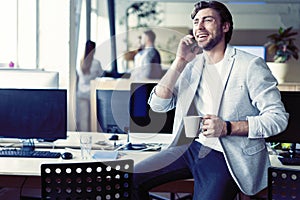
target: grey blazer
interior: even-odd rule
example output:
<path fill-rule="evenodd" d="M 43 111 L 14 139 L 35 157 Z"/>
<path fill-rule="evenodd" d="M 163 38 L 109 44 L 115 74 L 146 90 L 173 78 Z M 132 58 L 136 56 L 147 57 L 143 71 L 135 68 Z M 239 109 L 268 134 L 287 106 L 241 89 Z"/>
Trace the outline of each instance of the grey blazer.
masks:
<path fill-rule="evenodd" d="M 258 57 L 236 49 L 229 45 L 226 49 L 223 66 L 228 66 L 222 73 L 226 77 L 226 81 L 224 85 L 220 90 L 216 91 L 216 112 L 221 119 L 231 121 L 247 120 L 249 125 L 249 130 L 248 137 L 236 136 L 228 136 L 219 138 L 229 170 L 242 192 L 248 195 L 255 194 L 267 186 L 267 170 L 270 165 L 269 158 L 264 138 L 277 134 L 283 131 L 287 126 L 289 116 L 285 109 L 280 97 L 280 93 L 277 87 L 277 82 L 268 67 L 262 59 Z M 178 140 L 179 136 L 183 129 L 183 117 L 187 115 L 192 104 L 203 70 L 205 60 L 201 53 L 191 62 L 186 67 L 176 83 L 175 92 L 174 96 L 170 99 L 162 99 L 156 96 L 153 90 L 149 100 L 149 104 L 154 111 L 160 112 L 164 112 L 176 106 L 176 112 L 173 129 L 174 141 Z"/>

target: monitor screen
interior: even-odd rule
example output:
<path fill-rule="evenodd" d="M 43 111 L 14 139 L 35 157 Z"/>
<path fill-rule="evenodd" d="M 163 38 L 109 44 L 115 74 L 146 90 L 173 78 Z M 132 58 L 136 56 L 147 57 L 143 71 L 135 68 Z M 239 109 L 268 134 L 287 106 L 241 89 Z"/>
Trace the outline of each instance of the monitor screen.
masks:
<path fill-rule="evenodd" d="M 50 89 L 0 89 L 0 120 L 1 124 L 0 129 L 0 137 L 7 138 L 32 139 L 40 139 L 52 141 L 59 139 L 65 139 L 67 132 L 67 94 L 66 90 Z"/>
<path fill-rule="evenodd" d="M 266 59 L 266 47 L 264 46 L 252 46 L 246 45 L 242 46 L 236 45 L 238 46 L 233 46 L 236 48 L 247 52 L 255 55 L 264 59 L 265 61 Z"/>
<path fill-rule="evenodd" d="M 130 133 L 163 133 L 170 134 L 172 133 L 174 116 L 175 112 L 175 109 L 171 110 L 166 113 L 160 113 L 152 111 L 148 103 L 149 96 L 152 90 L 157 83 L 131 83 L 131 87 L 130 89 L 131 93 L 130 106 Z"/>
<path fill-rule="evenodd" d="M 289 120 L 288 125 L 286 130 L 279 134 L 268 138 L 265 140 L 268 142 L 290 143 L 300 143 L 300 92 L 288 91 L 281 91 L 282 101 L 283 102 L 287 112 L 289 113 Z"/>
<path fill-rule="evenodd" d="M 99 126 L 101 132 L 108 133 L 122 133 L 120 134 L 126 133 L 125 128 L 129 126 L 129 104 L 130 92 L 127 90 L 96 90 L 96 100 L 97 114 L 97 118 Z"/>

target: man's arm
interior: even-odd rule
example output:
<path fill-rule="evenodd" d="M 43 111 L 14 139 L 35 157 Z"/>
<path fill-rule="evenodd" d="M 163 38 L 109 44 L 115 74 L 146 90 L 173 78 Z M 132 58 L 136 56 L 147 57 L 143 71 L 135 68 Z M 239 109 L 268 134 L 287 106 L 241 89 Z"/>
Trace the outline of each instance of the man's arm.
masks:
<path fill-rule="evenodd" d="M 166 99 L 171 98 L 172 96 L 175 84 L 182 71 L 186 65 L 187 63 L 184 59 L 178 58 L 176 58 L 174 62 L 172 64 L 170 68 L 162 78 L 156 87 L 155 94 L 160 97 Z"/>
<path fill-rule="evenodd" d="M 170 68 L 164 76 L 159 82 L 156 88 L 155 92 L 157 96 L 167 99 L 172 97 L 173 92 L 176 81 L 187 64 L 189 62 L 194 59 L 197 54 L 198 50 L 199 52 L 199 46 L 195 46 L 195 42 L 192 35 L 188 35 L 181 39 L 181 40 L 178 46 L 176 57 Z"/>

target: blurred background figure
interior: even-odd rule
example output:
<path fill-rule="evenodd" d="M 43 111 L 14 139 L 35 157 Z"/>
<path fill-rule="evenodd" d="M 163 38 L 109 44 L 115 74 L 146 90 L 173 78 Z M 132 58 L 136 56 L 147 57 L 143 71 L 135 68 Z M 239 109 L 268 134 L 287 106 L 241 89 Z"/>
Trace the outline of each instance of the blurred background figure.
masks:
<path fill-rule="evenodd" d="M 77 110 L 77 131 L 91 131 L 90 124 L 90 81 L 98 77 L 103 76 L 104 71 L 102 68 L 100 61 L 94 58 L 96 43 L 89 40 L 86 42 L 84 56 L 80 62 L 80 66 L 77 70 Z"/>
<path fill-rule="evenodd" d="M 134 59 L 134 68 L 132 72 L 131 73 L 131 79 L 136 80 L 156 79 L 160 79 L 162 76 L 161 58 L 159 53 L 157 49 L 155 47 L 155 41 L 156 37 L 155 33 L 151 30 L 147 30 L 145 31 L 144 31 L 141 37 L 139 37 L 140 42 L 140 46 L 139 50 L 135 56 Z"/>

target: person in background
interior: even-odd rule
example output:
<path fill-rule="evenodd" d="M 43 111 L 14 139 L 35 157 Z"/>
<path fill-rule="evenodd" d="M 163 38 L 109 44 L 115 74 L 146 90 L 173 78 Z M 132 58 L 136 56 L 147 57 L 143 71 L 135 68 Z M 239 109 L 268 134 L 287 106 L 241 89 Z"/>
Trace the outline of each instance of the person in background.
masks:
<path fill-rule="evenodd" d="M 155 47 L 155 41 L 156 37 L 155 33 L 151 30 L 145 30 L 140 38 L 140 43 L 141 45 L 137 54 L 135 55 L 134 60 L 134 68 L 132 72 L 131 73 L 131 79 L 136 80 L 158 79 L 160 79 L 162 76 L 161 58 L 159 53 L 157 49 Z"/>
<path fill-rule="evenodd" d="M 80 131 L 91 131 L 90 124 L 90 81 L 95 79 L 95 78 L 103 76 L 104 71 L 103 70 L 100 61 L 94 58 L 95 50 L 96 45 L 94 41 L 89 40 L 86 42 L 84 56 L 81 60 L 79 69 L 77 69 L 77 78 L 78 82 L 77 87 L 77 130 Z"/>
<path fill-rule="evenodd" d="M 173 129 L 173 133 L 176 137 L 173 144 L 168 148 L 136 164 L 134 169 L 133 192 L 133 199 L 141 200 L 148 199 L 148 192 L 154 187 L 174 180 L 190 178 L 194 178 L 194 200 L 231 200 L 235 198 L 236 194 L 240 191 L 248 195 L 253 195 L 267 187 L 267 172 L 270 162 L 264 138 L 280 133 L 287 128 L 289 114 L 285 110 L 277 85 L 277 82 L 263 59 L 259 57 L 237 49 L 228 44 L 231 39 L 233 28 L 233 20 L 230 12 L 224 4 L 216 1 L 201 1 L 195 4 L 191 15 L 193 26 L 193 35 L 187 35 L 181 39 L 177 49 L 176 58 L 167 72 L 152 91 L 149 100 L 150 107 L 156 112 L 165 112 L 176 107 Z M 183 143 L 179 137 L 184 134 L 183 117 L 193 115 L 203 116 L 203 123 L 201 131 L 198 137 L 189 142 Z"/>

